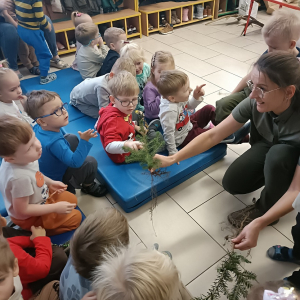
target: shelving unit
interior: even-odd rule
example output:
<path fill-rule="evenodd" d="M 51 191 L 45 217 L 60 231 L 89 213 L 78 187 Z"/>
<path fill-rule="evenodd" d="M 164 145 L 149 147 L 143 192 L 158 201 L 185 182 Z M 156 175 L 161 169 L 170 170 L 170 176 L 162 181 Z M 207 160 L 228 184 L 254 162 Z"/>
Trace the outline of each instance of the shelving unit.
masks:
<path fill-rule="evenodd" d="M 237 0 L 219 0 L 218 12 L 220 8 L 221 10 L 222 8 L 222 12 L 218 13 L 219 18 L 221 16 L 232 14 L 234 14 L 238 12 L 238 10 L 230 10 L 228 6 L 229 1 L 232 1 L 233 6 L 236 7 L 237 7 Z"/>
<path fill-rule="evenodd" d="M 111 27 L 120 25 L 124 27 L 126 32 L 127 38 L 137 37 L 141 38 L 142 34 L 141 18 L 141 14 L 138 10 L 138 0 L 124 0 L 123 5 L 124 8 L 117 12 L 101 14 L 91 17 L 96 25 L 102 24 L 108 26 L 106 27 Z M 68 19 L 68 21 L 53 23 L 57 42 L 59 42 L 66 48 L 58 51 L 59 56 L 60 55 L 77 51 L 76 50 L 76 47 L 71 48 L 69 44 L 69 40 L 75 40 L 75 28 L 72 21 Z M 132 25 L 137 28 L 137 32 L 132 34 L 128 34 L 127 29 L 127 25 Z"/>
<path fill-rule="evenodd" d="M 159 12 L 165 12 L 166 19 L 169 24 L 171 21 L 171 11 L 176 10 L 177 17 L 182 21 L 179 24 L 175 24 L 173 28 L 209 19 L 213 19 L 214 13 L 214 0 L 201 0 L 199 1 L 177 2 L 169 1 L 171 2 L 164 2 L 138 7 L 141 14 L 142 26 L 142 31 L 143 35 L 149 36 L 150 33 L 159 31 L 164 28 L 159 26 L 160 25 Z M 209 4 L 212 10 L 212 15 L 208 17 L 201 19 L 194 19 L 193 17 L 194 7 L 199 4 L 203 4 L 205 6 Z M 189 8 L 189 21 L 183 22 L 182 20 L 183 8 Z M 149 22 L 154 28 L 153 30 L 149 30 Z"/>

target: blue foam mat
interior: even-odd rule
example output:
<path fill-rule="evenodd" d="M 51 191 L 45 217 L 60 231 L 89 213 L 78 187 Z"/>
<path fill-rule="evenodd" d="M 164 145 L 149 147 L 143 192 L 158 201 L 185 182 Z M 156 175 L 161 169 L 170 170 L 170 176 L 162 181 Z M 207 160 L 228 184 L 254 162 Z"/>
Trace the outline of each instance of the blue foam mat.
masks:
<path fill-rule="evenodd" d="M 34 90 L 38 90 L 45 89 L 51 91 L 57 92 L 60 96 L 63 102 L 69 103 L 70 99 L 70 94 L 73 88 L 81 82 L 82 78 L 79 72 L 69 68 L 56 72 L 57 76 L 56 80 L 50 83 L 42 86 L 39 82 L 39 76 L 21 81 L 21 87 L 24 95 Z M 69 122 L 82 118 L 86 116 L 77 109 L 69 104 L 67 109 L 69 114 Z"/>
<path fill-rule="evenodd" d="M 116 164 L 112 162 L 105 152 L 99 137 L 89 140 L 93 145 L 90 155 L 95 157 L 98 163 L 98 170 L 99 180 L 106 183 L 110 193 L 122 208 L 126 212 L 131 212 L 146 203 L 152 199 L 151 190 L 152 184 L 158 196 L 188 179 L 216 162 L 225 156 L 227 147 L 225 144 L 220 144 L 205 152 L 187 160 L 180 162 L 180 165 L 175 164 L 167 168 L 168 174 L 160 177 L 154 177 L 153 183 L 151 183 L 151 177 L 148 171 L 144 171 L 138 163 L 126 164 Z M 64 132 L 76 134 L 78 130 L 84 131 L 94 127 L 95 119 L 88 117 L 70 123 L 64 128 Z"/>

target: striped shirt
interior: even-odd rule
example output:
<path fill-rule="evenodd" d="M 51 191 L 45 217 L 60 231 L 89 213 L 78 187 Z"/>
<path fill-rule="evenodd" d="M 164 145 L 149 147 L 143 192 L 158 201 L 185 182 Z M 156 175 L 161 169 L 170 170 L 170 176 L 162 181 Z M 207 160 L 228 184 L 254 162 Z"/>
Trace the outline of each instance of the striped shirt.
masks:
<path fill-rule="evenodd" d="M 42 1 L 40 0 L 20 0 L 22 1 L 15 0 L 15 8 L 19 25 L 25 28 L 33 30 L 38 30 L 41 28 L 43 28 L 48 26 L 48 22 L 44 15 L 43 10 Z"/>

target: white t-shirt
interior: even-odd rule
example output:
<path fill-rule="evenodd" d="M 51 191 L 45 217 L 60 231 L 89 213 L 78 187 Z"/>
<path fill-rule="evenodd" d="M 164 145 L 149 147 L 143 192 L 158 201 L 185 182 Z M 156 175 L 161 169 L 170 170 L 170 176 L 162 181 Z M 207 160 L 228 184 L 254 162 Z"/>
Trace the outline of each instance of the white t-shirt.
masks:
<path fill-rule="evenodd" d="M 14 116 L 18 118 L 26 121 L 32 126 L 34 126 L 33 119 L 29 117 L 25 111 L 23 106 L 20 100 L 15 100 L 11 102 L 13 103 L 8 103 L 0 102 L 0 117 L 4 115 L 9 115 Z"/>
<path fill-rule="evenodd" d="M 44 175 L 39 171 L 38 161 L 33 162 L 28 164 L 24 166 L 9 163 L 3 160 L 0 169 L 0 190 L 4 199 L 5 206 L 7 211 L 9 215 L 17 219 L 27 219 L 23 217 L 25 216 L 20 216 L 15 213 L 12 203 L 12 200 L 16 198 L 26 197 L 29 196 L 29 204 L 41 204 L 46 201 L 49 196 L 49 192 L 48 187 L 45 183 Z"/>
<path fill-rule="evenodd" d="M 18 276 L 14 277 L 14 286 L 15 290 L 14 292 L 8 300 L 23 300 L 23 298 L 21 294 L 21 293 L 23 289 L 20 279 L 20 278 L 21 277 Z"/>

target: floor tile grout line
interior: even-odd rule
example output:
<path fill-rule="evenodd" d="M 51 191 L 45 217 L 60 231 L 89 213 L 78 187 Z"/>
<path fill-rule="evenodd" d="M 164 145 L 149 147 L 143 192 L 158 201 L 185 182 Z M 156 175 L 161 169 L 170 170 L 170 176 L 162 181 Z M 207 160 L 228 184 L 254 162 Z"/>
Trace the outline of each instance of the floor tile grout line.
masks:
<path fill-rule="evenodd" d="M 138 237 L 142 244 L 147 248 L 148 248 L 144 242 L 135 231 L 130 225 L 129 226 L 137 237 Z"/>
<path fill-rule="evenodd" d="M 282 232 L 274 226 L 270 226 L 272 227 L 277 231 L 291 242 L 294 244 L 294 241 L 292 240 Z"/>

